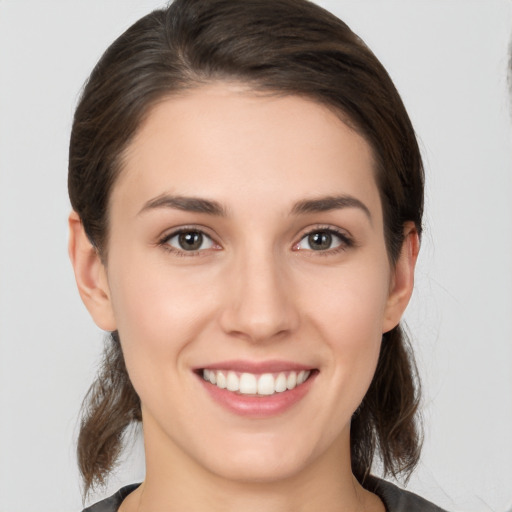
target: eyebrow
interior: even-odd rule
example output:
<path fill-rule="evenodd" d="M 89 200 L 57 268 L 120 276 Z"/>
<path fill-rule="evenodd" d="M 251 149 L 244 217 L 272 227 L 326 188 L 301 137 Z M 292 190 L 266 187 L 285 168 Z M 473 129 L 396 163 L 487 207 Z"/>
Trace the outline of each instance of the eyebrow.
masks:
<path fill-rule="evenodd" d="M 351 208 L 361 209 L 372 223 L 372 217 L 369 209 L 365 204 L 355 197 L 348 195 L 340 195 L 338 196 L 328 196 L 300 201 L 293 206 L 292 210 L 292 214 L 302 214 L 320 212 L 324 212 L 338 209 Z"/>
<path fill-rule="evenodd" d="M 175 196 L 163 194 L 150 200 L 144 204 L 143 208 L 139 211 L 139 215 L 148 211 L 164 208 L 171 208 L 189 212 L 202 213 L 215 216 L 227 217 L 227 209 L 217 201 L 194 197 L 182 196 Z M 293 205 L 291 212 L 292 215 L 298 215 L 319 212 L 325 212 L 333 210 L 348 208 L 357 208 L 364 212 L 370 221 L 372 221 L 371 213 L 366 205 L 358 199 L 349 195 L 341 195 L 337 196 L 328 196 L 312 199 L 301 200 Z"/>
<path fill-rule="evenodd" d="M 148 211 L 163 208 L 171 208 L 189 212 L 203 213 L 211 215 L 224 217 L 227 216 L 226 209 L 218 202 L 201 198 L 180 196 L 173 196 L 164 194 L 148 201 L 139 212 L 139 215 Z"/>

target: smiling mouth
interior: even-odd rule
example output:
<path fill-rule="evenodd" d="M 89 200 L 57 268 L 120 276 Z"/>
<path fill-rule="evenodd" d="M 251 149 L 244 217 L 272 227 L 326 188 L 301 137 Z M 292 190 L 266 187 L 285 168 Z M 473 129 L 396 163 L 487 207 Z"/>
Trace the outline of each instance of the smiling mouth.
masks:
<path fill-rule="evenodd" d="M 221 389 L 227 390 L 239 395 L 268 396 L 292 390 L 300 386 L 309 379 L 314 370 L 289 371 L 284 372 L 256 374 L 246 372 L 242 373 L 232 371 L 208 369 L 203 369 L 200 374 L 204 380 Z"/>

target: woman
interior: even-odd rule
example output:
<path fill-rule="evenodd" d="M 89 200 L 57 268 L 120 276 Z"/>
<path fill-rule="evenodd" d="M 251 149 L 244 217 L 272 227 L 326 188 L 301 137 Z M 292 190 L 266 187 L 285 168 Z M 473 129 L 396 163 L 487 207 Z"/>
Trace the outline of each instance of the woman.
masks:
<path fill-rule="evenodd" d="M 104 481 L 119 456 L 123 432 L 134 422 L 143 422 L 147 475 L 143 484 L 126 487 L 89 511 L 212 510 L 329 511 L 440 510 L 433 505 L 369 474 L 378 455 L 385 474 L 408 476 L 419 459 L 420 441 L 416 419 L 419 398 L 414 364 L 399 324 L 412 292 L 423 210 L 423 171 L 415 134 L 396 89 L 378 60 L 344 23 L 315 5 L 301 0 L 180 0 L 141 19 L 112 44 L 93 71 L 76 110 L 70 144 L 69 189 L 73 210 L 70 216 L 70 253 L 81 297 L 99 327 L 112 333 L 106 348 L 104 366 L 86 401 L 77 451 L 86 489 Z"/>

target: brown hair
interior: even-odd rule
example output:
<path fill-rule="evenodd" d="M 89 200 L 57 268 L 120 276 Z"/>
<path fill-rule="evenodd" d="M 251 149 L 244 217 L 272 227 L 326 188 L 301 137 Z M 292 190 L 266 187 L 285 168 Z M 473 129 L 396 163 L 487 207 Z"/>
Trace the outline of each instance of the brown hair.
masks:
<path fill-rule="evenodd" d="M 423 209 L 423 167 L 414 131 L 401 99 L 385 69 L 363 42 L 340 20 L 322 8 L 305 0 L 176 0 L 167 8 L 154 11 L 134 24 L 109 47 L 96 66 L 85 86 L 75 114 L 70 143 L 68 185 L 72 206 L 80 217 L 87 235 L 103 258 L 107 249 L 109 195 L 122 166 L 123 154 L 144 118 L 157 101 L 183 90 L 220 80 L 240 81 L 257 90 L 275 94 L 305 96 L 334 109 L 343 120 L 359 132 L 372 147 L 376 163 L 376 177 L 382 201 L 387 249 L 391 262 L 395 262 L 402 246 L 404 222 L 413 220 L 420 235 Z M 351 432 L 352 470 L 362 484 L 371 469 L 375 454 L 380 454 L 384 474 L 410 474 L 418 460 L 421 442 L 416 419 L 419 399 L 419 383 L 412 353 L 401 327 L 384 334 L 378 366 L 370 388 L 352 419 Z M 103 365 L 84 402 L 78 445 L 78 458 L 86 492 L 94 483 L 103 483 L 120 455 L 123 434 L 129 425 L 141 420 L 140 402 L 127 374 L 117 333 L 113 333 L 107 341 Z"/>

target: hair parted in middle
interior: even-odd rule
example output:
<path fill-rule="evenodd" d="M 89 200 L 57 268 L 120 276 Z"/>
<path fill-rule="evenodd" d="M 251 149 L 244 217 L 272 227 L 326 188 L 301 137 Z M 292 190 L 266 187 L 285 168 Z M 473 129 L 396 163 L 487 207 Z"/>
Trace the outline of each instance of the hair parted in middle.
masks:
<path fill-rule="evenodd" d="M 176 0 L 166 8 L 154 11 L 136 22 L 109 47 L 92 72 L 84 88 L 75 113 L 70 143 L 68 188 L 73 209 L 78 213 L 87 235 L 106 265 L 108 258 L 109 222 L 109 199 L 118 175 L 123 172 L 124 153 L 146 117 L 158 102 L 181 92 L 216 82 L 238 82 L 262 94 L 303 96 L 330 108 L 345 123 L 364 137 L 372 149 L 375 162 L 375 176 L 382 202 L 386 245 L 390 264 L 396 263 L 403 241 L 403 225 L 411 220 L 421 235 L 423 206 L 423 166 L 414 131 L 401 99 L 387 72 L 361 39 L 333 14 L 306 0 Z M 353 417 L 351 427 L 352 472 L 361 483 L 371 470 L 377 452 L 380 456 L 384 473 L 409 475 L 417 462 L 422 443 L 418 421 L 419 382 L 411 349 L 400 325 L 384 334 L 377 370 L 369 390 Z M 78 459 L 86 490 L 96 483 L 104 482 L 120 454 L 123 433 L 130 424 L 141 420 L 140 401 L 130 382 L 124 363 L 119 337 L 115 331 L 107 340 L 103 365 L 85 400 L 78 444 Z"/>

